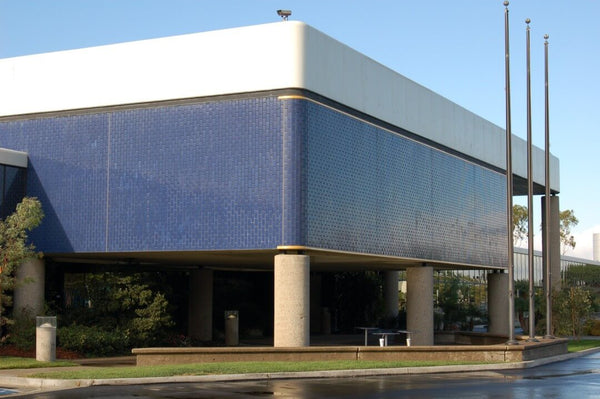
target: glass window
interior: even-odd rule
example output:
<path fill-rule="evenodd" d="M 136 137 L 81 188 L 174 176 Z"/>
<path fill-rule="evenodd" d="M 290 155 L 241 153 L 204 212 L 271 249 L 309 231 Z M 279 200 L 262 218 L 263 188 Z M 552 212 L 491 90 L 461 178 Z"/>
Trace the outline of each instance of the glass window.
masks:
<path fill-rule="evenodd" d="M 2 166 L 2 172 L 1 176 L 2 184 L 2 201 L 0 209 L 0 217 L 4 218 L 16 210 L 16 205 L 20 202 L 25 195 L 26 169 L 9 166 Z"/>

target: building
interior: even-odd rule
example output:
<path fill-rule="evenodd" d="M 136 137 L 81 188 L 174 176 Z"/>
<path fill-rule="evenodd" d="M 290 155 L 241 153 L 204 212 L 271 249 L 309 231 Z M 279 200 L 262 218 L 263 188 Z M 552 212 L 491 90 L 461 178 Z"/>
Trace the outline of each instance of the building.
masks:
<path fill-rule="evenodd" d="M 387 272 L 387 310 L 397 312 L 397 270 L 408 270 L 408 328 L 416 331 L 413 344 L 433 344 L 433 304 L 422 298 L 433 297 L 433 269 L 484 269 L 497 276 L 496 291 L 504 285 L 507 254 L 504 130 L 299 21 L 270 24 L 0 60 L 0 148 L 28 154 L 27 194 L 40 198 L 47 218 L 32 236 L 37 246 L 52 262 L 115 264 L 132 261 L 150 265 L 192 265 L 190 304 L 190 334 L 209 339 L 211 334 L 213 269 L 274 271 L 274 346 L 303 346 L 309 344 L 310 270 L 379 270 Z M 525 193 L 526 143 L 514 137 L 515 196 Z M 535 148 L 535 193 L 544 193 L 543 151 Z M 558 159 L 552 158 L 552 191 L 559 193 Z M 497 313 L 504 314 L 505 305 L 497 304 Z"/>

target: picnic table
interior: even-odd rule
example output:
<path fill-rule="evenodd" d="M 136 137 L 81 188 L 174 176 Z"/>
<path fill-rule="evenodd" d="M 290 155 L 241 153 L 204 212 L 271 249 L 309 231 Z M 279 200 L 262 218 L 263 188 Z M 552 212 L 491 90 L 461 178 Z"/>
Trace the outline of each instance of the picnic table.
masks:
<path fill-rule="evenodd" d="M 379 330 L 379 328 L 377 327 L 355 327 L 355 329 L 364 330 L 364 345 L 367 346 L 368 346 L 368 332 L 372 330 Z"/>

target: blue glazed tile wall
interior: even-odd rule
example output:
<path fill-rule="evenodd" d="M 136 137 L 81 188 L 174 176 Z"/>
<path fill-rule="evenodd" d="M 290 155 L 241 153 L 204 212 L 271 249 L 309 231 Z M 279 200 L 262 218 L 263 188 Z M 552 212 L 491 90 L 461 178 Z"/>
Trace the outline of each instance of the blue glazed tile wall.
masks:
<path fill-rule="evenodd" d="M 113 116 L 110 140 L 111 145 L 110 178 L 109 251 L 197 249 L 244 249 L 273 248 L 279 243 L 281 226 L 281 109 L 275 97 L 224 101 L 122 112 Z"/>
<path fill-rule="evenodd" d="M 27 193 L 41 198 L 47 217 L 32 238 L 39 248 L 47 253 L 70 252 L 248 249 L 274 248 L 278 245 L 300 245 L 337 250 L 464 263 L 505 266 L 505 180 L 503 175 L 309 101 L 262 97 L 32 119 L 0 123 L 0 146 L 30 153 Z"/>
<path fill-rule="evenodd" d="M 59 117 L 1 123 L 0 146 L 27 152 L 29 156 L 29 163 L 27 175 L 27 195 L 39 197 L 46 215 L 41 226 L 33 231 L 32 238 L 38 248 L 43 251 L 58 252 L 70 252 L 74 250 L 95 251 L 104 249 L 104 232 L 106 209 L 106 119 L 106 115 L 83 115 L 75 117 Z"/>
<path fill-rule="evenodd" d="M 281 240 L 281 107 L 276 98 L 266 97 L 193 104 L 24 120 L 0 123 L 0 147 L 29 152 L 28 195 L 40 197 L 46 216 L 42 226 L 34 231 L 33 239 L 39 249 L 47 253 L 78 252 L 274 248 Z"/>
<path fill-rule="evenodd" d="M 283 219 L 281 245 L 306 245 L 306 214 L 305 197 L 307 181 L 305 177 L 305 170 L 304 165 L 306 161 L 305 143 L 307 126 L 306 121 L 306 101 L 294 101 L 282 100 L 283 122 L 282 128 L 283 142 Z"/>
<path fill-rule="evenodd" d="M 306 102 L 305 177 L 306 181 L 305 200 L 307 246 L 346 251 L 485 265 L 504 266 L 506 261 L 505 194 L 505 179 L 503 175 L 346 115 L 312 102 Z"/>

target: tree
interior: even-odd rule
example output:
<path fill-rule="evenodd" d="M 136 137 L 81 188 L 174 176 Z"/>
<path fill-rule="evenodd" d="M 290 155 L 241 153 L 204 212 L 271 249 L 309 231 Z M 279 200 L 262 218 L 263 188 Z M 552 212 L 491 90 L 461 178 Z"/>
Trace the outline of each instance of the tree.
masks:
<path fill-rule="evenodd" d="M 592 287 L 597 289 L 600 288 L 600 267 L 587 264 L 589 265 L 572 265 L 567 268 L 564 273 L 564 281 L 567 286 L 579 286 Z"/>
<path fill-rule="evenodd" d="M 164 291 L 169 288 L 161 286 L 161 274 L 153 272 L 97 272 L 78 276 L 83 291 L 79 293 L 81 302 L 70 307 L 68 311 L 61 315 L 61 321 L 65 327 L 59 331 L 58 337 L 61 342 L 61 334 L 75 326 L 93 327 L 105 336 L 121 336 L 123 340 L 123 348 L 130 346 L 152 346 L 162 343 L 170 331 L 174 324 L 170 315 L 169 304 Z M 92 342 L 87 349 L 98 354 Z"/>
<path fill-rule="evenodd" d="M 513 241 L 516 245 L 521 243 L 527 237 L 528 229 L 528 211 L 527 207 L 520 205 L 514 205 L 513 208 L 512 222 L 513 224 Z"/>
<path fill-rule="evenodd" d="M 554 325 L 557 333 L 561 335 L 571 335 L 575 338 L 579 338 L 585 326 L 589 321 L 592 313 L 592 300 L 590 292 L 586 288 L 579 286 L 569 287 L 554 293 L 553 305 L 554 311 Z"/>
<path fill-rule="evenodd" d="M 529 319 L 531 316 L 529 312 L 529 282 L 526 280 L 517 280 L 514 285 L 515 291 L 515 297 L 514 304 L 517 317 L 524 334 L 529 335 Z M 534 289 L 534 320 L 536 323 L 535 330 L 539 332 L 539 328 L 541 327 L 545 328 L 545 326 L 538 326 L 542 320 L 545 324 L 543 317 L 545 308 L 542 301 L 544 297 L 540 289 Z"/>
<path fill-rule="evenodd" d="M 574 249 L 576 245 L 575 239 L 571 234 L 571 229 L 579 223 L 579 220 L 575 216 L 573 210 L 565 210 L 560 212 L 559 213 L 559 230 L 562 252 L 563 256 L 569 248 Z M 527 238 L 528 230 L 528 211 L 527 207 L 520 205 L 514 205 L 512 221 L 513 225 L 513 242 L 517 245 Z"/>
<path fill-rule="evenodd" d="M 562 247 L 562 254 L 564 255 L 568 248 L 574 249 L 576 245 L 574 238 L 571 234 L 571 228 L 577 225 L 579 221 L 575 216 L 573 210 L 564 210 L 559 213 L 560 225 L 560 239 Z"/>
<path fill-rule="evenodd" d="M 0 335 L 2 332 L 2 328 L 11 321 L 4 314 L 5 307 L 12 303 L 12 298 L 5 293 L 13 288 L 14 284 L 16 268 L 24 261 L 37 256 L 34 245 L 27 242 L 28 233 L 40 224 L 44 216 L 42 209 L 41 204 L 37 198 L 25 197 L 17 206 L 15 212 L 4 219 L 0 221 L 0 287 Z"/>
<path fill-rule="evenodd" d="M 473 317 L 480 317 L 481 313 L 479 307 L 482 295 L 481 291 L 482 285 L 478 283 L 473 279 L 465 276 L 460 276 L 452 272 L 448 272 L 439 276 L 438 293 L 438 305 L 443 315 L 442 315 L 444 327 L 447 330 L 457 329 L 464 330 L 471 330 Z"/>

